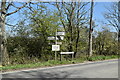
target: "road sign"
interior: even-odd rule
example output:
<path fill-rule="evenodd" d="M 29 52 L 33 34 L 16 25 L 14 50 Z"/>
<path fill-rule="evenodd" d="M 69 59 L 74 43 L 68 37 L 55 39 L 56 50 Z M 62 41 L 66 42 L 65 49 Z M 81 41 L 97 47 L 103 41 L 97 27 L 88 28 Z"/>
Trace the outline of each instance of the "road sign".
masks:
<path fill-rule="evenodd" d="M 61 40 L 65 39 L 64 38 L 64 36 L 60 36 Z"/>
<path fill-rule="evenodd" d="M 56 37 L 52 36 L 47 38 L 49 39 L 47 40 L 63 40 L 63 37 L 59 36 Z"/>
<path fill-rule="evenodd" d="M 60 45 L 52 45 L 52 51 L 59 51 L 60 49 Z"/>
<path fill-rule="evenodd" d="M 62 60 L 62 55 L 66 54 L 64 55 L 68 54 L 71 54 L 72 55 L 72 59 L 73 61 L 74 53 L 75 52 L 61 52 L 60 55 L 61 53 L 60 60 Z"/>
<path fill-rule="evenodd" d="M 62 52 L 59 54 L 74 54 L 74 52 Z"/>
<path fill-rule="evenodd" d="M 51 45 L 54 45 L 56 43 L 53 42 L 51 42 L 47 44 Z"/>
<path fill-rule="evenodd" d="M 55 34 L 60 35 L 65 35 L 65 32 L 58 32 Z"/>
<path fill-rule="evenodd" d="M 56 44 L 60 44 L 59 45 L 63 43 L 61 42 L 56 42 Z"/>
<path fill-rule="evenodd" d="M 57 40 L 63 40 L 64 38 L 64 36 L 57 36 Z"/>
<path fill-rule="evenodd" d="M 49 37 L 48 36 L 48 40 L 55 40 L 55 37 L 53 36 Z"/>

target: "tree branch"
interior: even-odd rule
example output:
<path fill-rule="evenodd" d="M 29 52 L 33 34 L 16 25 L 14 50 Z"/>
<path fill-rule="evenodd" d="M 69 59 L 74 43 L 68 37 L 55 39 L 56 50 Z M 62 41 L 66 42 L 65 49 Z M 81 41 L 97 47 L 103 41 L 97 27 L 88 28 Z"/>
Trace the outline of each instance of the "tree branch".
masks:
<path fill-rule="evenodd" d="M 12 4 L 12 1 L 11 3 L 9 3 L 6 9 L 7 11 Z"/>
<path fill-rule="evenodd" d="M 18 8 L 14 11 L 10 13 L 6 14 L 6 16 L 8 16 L 17 12 L 21 9 L 25 7 L 30 1 L 26 3 L 22 6 Z"/>
<path fill-rule="evenodd" d="M 13 25 L 6 23 L 5 24 L 9 26 L 15 27 L 17 24 Z"/>

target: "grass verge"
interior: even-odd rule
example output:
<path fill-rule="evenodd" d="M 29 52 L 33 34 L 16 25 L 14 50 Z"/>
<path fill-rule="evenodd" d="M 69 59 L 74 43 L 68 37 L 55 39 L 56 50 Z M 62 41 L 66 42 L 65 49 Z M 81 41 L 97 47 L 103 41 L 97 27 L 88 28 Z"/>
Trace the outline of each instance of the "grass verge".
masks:
<path fill-rule="evenodd" d="M 94 61 L 103 60 L 112 59 L 116 59 L 119 57 L 116 55 L 108 56 L 98 55 L 100 56 L 95 55 L 97 56 L 93 56 L 89 58 L 84 57 L 78 58 L 75 59 L 71 61 L 69 60 L 58 61 L 57 59 L 57 61 L 51 60 L 45 62 L 41 62 L 29 64 L 23 64 L 9 65 L 0 67 L 0 70 L 4 71 L 2 72 L 14 70 L 25 69 L 33 68 L 44 67 L 52 66 L 59 65 L 67 64 L 71 64 L 75 63 L 73 64 L 77 63 L 81 63 L 85 61 Z"/>

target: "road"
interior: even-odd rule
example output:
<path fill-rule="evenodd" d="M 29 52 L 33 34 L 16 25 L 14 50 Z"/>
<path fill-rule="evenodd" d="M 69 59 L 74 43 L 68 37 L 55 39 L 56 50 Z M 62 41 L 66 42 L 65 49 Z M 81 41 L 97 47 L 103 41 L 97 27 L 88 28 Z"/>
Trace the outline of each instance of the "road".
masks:
<path fill-rule="evenodd" d="M 118 60 L 109 60 L 105 61 L 101 61 L 93 62 L 89 62 L 77 64 L 66 65 L 53 67 L 43 68 L 34 69 L 30 70 L 26 70 L 20 71 L 10 72 L 2 73 L 2 77 L 5 78 L 118 78 Z"/>

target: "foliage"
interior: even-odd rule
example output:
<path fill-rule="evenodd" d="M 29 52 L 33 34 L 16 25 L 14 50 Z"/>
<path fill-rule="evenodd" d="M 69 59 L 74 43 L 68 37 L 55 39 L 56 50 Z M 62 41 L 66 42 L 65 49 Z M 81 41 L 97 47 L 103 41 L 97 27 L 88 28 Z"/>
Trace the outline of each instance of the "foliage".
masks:
<path fill-rule="evenodd" d="M 65 64 L 63 65 L 68 64 L 82 63 L 85 61 L 95 61 L 102 60 L 111 59 L 115 59 L 119 57 L 116 55 L 108 56 L 100 55 L 96 55 L 94 56 L 93 56 L 88 59 L 85 57 L 77 58 L 72 61 L 66 60 L 59 61 L 57 60 L 58 61 L 50 60 L 45 62 L 41 62 L 26 64 L 19 64 L 13 65 L 3 66 L 2 69 L 3 71 L 12 70 L 21 69 L 34 68 L 41 67 L 50 66 L 61 65 Z"/>
<path fill-rule="evenodd" d="M 79 49 L 80 51 L 79 47 L 80 37 L 81 32 L 80 31 L 82 27 L 86 27 L 84 26 L 88 23 L 88 19 L 90 19 L 86 16 L 88 12 L 85 8 L 88 4 L 87 2 L 82 2 L 84 3 L 80 2 L 81 3 L 77 2 L 68 2 L 70 3 L 63 2 L 59 2 L 61 3 L 56 3 L 54 4 L 56 7 L 59 13 L 60 21 L 63 27 L 66 34 L 65 37 L 65 45 L 62 46 L 66 49 L 62 49 L 65 51 L 73 51 L 75 52 L 74 57 L 76 57 L 76 53 L 77 53 Z"/>
<path fill-rule="evenodd" d="M 94 61 L 101 60 L 114 59 L 119 57 L 116 55 L 109 55 L 111 56 L 107 55 L 108 56 L 100 55 L 96 55 L 91 57 L 90 58 L 89 56 L 88 61 Z"/>
<path fill-rule="evenodd" d="M 34 61 L 39 61 L 38 57 L 39 58 L 42 60 L 42 57 L 45 61 L 44 57 L 45 58 L 47 59 L 48 58 L 47 55 L 52 55 L 51 49 L 49 49 L 49 47 L 50 46 L 46 46 L 47 42 L 45 45 L 44 40 L 42 44 L 42 39 L 40 38 L 32 38 L 18 37 L 9 37 L 8 40 L 8 45 L 7 43 L 8 47 L 7 45 L 9 54 L 11 60 L 10 60 L 12 65 L 13 64 L 15 63 L 16 65 L 16 63 L 21 64 L 28 63 L 26 62 L 30 61 L 30 63 L 32 58 L 34 63 Z M 44 50 L 43 50 L 45 46 L 48 48 L 48 49 Z M 49 54 L 48 52 L 49 51 Z"/>
<path fill-rule="evenodd" d="M 117 33 L 115 32 L 111 32 L 107 29 L 103 29 L 103 31 L 102 32 L 98 32 L 98 35 L 94 40 L 93 48 L 94 46 L 93 50 L 95 54 L 106 55 L 110 55 L 119 53 L 117 51 L 118 46 L 117 35 Z"/>
<path fill-rule="evenodd" d="M 16 34 L 14 35 L 9 35 L 9 37 L 7 39 L 7 47 L 10 60 L 10 64 L 12 65 L 34 63 L 43 62 L 45 63 L 38 63 L 41 65 L 47 65 L 52 66 L 50 65 L 65 64 L 70 62 L 64 61 L 63 62 L 57 61 L 53 61 L 54 59 L 54 53 L 51 49 L 51 47 L 50 43 L 55 44 L 55 42 L 56 41 L 52 40 L 51 41 L 47 39 L 49 36 L 55 36 L 56 30 L 56 29 L 59 31 L 65 31 L 65 33 L 64 40 L 60 40 L 61 43 L 62 41 L 61 49 L 58 53 L 58 57 L 60 56 L 59 53 L 62 51 L 66 52 L 70 51 L 74 51 L 75 53 L 76 60 L 74 60 L 75 63 L 86 60 L 87 55 L 88 51 L 88 36 L 89 28 L 87 27 L 89 23 L 88 20 L 89 18 L 86 16 L 88 12 L 85 8 L 86 7 L 88 3 L 77 3 L 70 2 L 72 3 L 59 3 L 57 6 L 56 3 L 53 3 L 57 9 L 58 10 L 54 9 L 55 10 L 48 9 L 47 5 L 41 3 L 33 4 L 31 6 L 26 7 L 26 8 L 23 13 L 23 14 L 25 18 L 19 21 L 18 22 L 16 26 L 11 30 L 13 30 L 11 34 Z M 97 58 L 97 56 L 89 58 L 89 60 L 93 61 L 98 60 L 103 60 L 108 56 L 113 55 L 117 55 L 118 46 L 117 43 L 117 33 L 115 32 L 110 32 L 110 30 L 105 28 L 104 27 L 103 31 L 96 32 L 96 35 L 93 35 L 93 54 L 96 55 L 101 55 L 100 57 L 98 56 Z M 93 23 L 93 27 L 97 26 L 94 21 Z M 71 55 L 66 55 L 66 58 L 69 58 L 70 56 Z"/>

